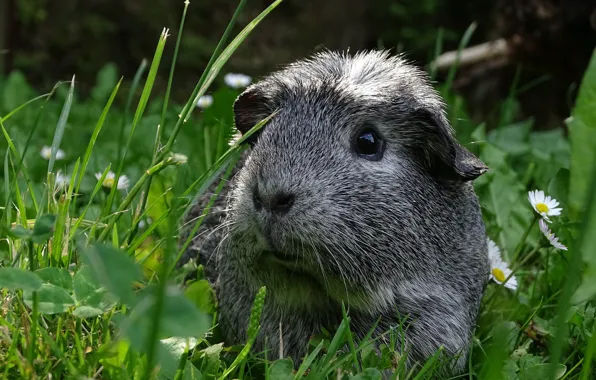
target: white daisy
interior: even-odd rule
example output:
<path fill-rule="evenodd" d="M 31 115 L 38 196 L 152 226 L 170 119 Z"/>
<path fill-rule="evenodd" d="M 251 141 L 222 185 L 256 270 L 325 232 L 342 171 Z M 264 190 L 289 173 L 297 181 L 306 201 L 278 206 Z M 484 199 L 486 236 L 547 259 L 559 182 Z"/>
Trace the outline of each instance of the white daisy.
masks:
<path fill-rule="evenodd" d="M 224 76 L 224 81 L 227 86 L 234 88 L 242 88 L 246 87 L 251 83 L 252 79 L 251 77 L 243 74 L 235 73 L 229 73 Z"/>
<path fill-rule="evenodd" d="M 52 148 L 48 146 L 43 146 L 40 152 L 40 154 L 44 159 L 49 160 L 50 160 L 52 153 Z M 56 152 L 56 160 L 61 160 L 65 158 L 65 153 L 63 150 L 59 149 Z"/>
<path fill-rule="evenodd" d="M 69 185 L 70 181 L 70 177 L 63 175 L 60 171 L 56 173 L 55 184 L 57 188 L 61 189 Z"/>
<path fill-rule="evenodd" d="M 174 153 L 170 158 L 169 160 L 171 164 L 177 165 L 181 165 L 187 163 L 188 159 L 186 155 L 178 153 Z"/>
<path fill-rule="evenodd" d="M 148 226 L 152 223 L 152 219 L 148 217 L 146 220 L 142 219 L 139 221 L 138 226 L 139 229 L 143 229 L 147 226 Z"/>
<path fill-rule="evenodd" d="M 112 188 L 114 184 L 115 180 L 115 173 L 111 171 L 109 171 L 104 180 L 102 184 L 102 186 L 103 186 L 107 188 Z M 121 175 L 118 180 L 117 187 L 118 190 L 126 190 L 129 186 L 129 180 L 127 176 L 125 175 Z M 101 178 L 103 173 L 99 172 L 95 174 L 95 175 L 98 180 Z"/>
<path fill-rule="evenodd" d="M 205 109 L 209 107 L 213 104 L 213 97 L 210 95 L 202 95 L 198 100 L 196 104 L 196 106 L 202 109 Z"/>
<path fill-rule="evenodd" d="M 501 284 L 511 275 L 512 271 L 508 267 L 507 263 L 503 261 L 501 255 L 500 250 L 495 243 L 491 240 L 487 238 L 489 260 L 490 258 L 491 271 L 488 279 L 492 279 L 497 283 Z M 515 276 L 511 276 L 504 285 L 506 287 L 510 289 L 515 290 L 518 284 Z"/>
<path fill-rule="evenodd" d="M 561 250 L 567 250 L 567 247 L 559 242 L 559 240 L 555 235 L 548 227 L 548 226 L 545 221 L 541 219 L 539 222 L 539 226 L 541 231 L 544 235 L 549 241 L 552 246 L 556 249 Z"/>
<path fill-rule="evenodd" d="M 549 196 L 545 196 L 544 192 L 540 190 L 537 190 L 528 192 L 528 198 L 533 207 L 537 213 L 541 215 L 547 222 L 550 222 L 549 216 L 557 216 L 561 214 L 561 208 L 556 207 L 560 204 L 554 199 Z"/>

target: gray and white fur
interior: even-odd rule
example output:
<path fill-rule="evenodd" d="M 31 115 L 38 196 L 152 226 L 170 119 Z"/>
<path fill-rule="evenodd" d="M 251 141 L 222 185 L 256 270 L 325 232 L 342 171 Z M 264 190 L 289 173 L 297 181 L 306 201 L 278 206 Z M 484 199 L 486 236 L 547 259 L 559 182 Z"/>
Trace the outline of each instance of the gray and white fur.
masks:
<path fill-rule="evenodd" d="M 463 370 L 489 270 L 485 231 L 479 205 L 471 181 L 487 170 L 485 165 L 456 141 L 443 109 L 443 102 L 422 71 L 385 52 L 372 51 L 353 55 L 325 52 L 287 66 L 246 89 L 234 104 L 236 128 L 243 133 L 277 110 L 265 127 L 251 140 L 251 150 L 237 166 L 233 176 L 203 224 L 184 260 L 198 256 L 215 288 L 219 303 L 219 323 L 227 345 L 245 342 L 250 311 L 257 289 L 265 284 L 267 291 L 261 329 L 253 350 L 270 350 L 269 358 L 281 352 L 298 362 L 306 352 L 308 339 L 325 328 L 329 330 L 341 322 L 341 302 L 349 309 L 352 333 L 362 338 L 380 317 L 376 333 L 381 334 L 398 325 L 403 316 L 410 322 L 403 339 L 408 352 L 408 365 L 427 359 L 442 345 L 448 357 L 456 357 L 455 372 Z M 372 161 L 356 152 L 355 141 L 366 128 L 374 130 L 383 143 L 382 158 Z M 200 200 L 188 218 L 199 216 L 208 201 L 208 194 Z"/>

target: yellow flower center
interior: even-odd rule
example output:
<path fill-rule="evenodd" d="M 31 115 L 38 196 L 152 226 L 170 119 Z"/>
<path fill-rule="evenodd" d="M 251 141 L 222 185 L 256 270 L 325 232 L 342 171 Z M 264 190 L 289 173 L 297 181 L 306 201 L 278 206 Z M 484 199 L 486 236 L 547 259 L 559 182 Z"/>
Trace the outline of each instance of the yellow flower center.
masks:
<path fill-rule="evenodd" d="M 542 203 L 537 203 L 536 205 L 536 209 L 541 213 L 547 213 L 549 211 L 549 207 L 546 204 Z"/>
<path fill-rule="evenodd" d="M 497 281 L 502 282 L 506 279 L 506 277 L 504 273 L 501 269 L 497 268 L 493 268 L 492 270 L 492 274 Z"/>
<path fill-rule="evenodd" d="M 103 182 L 103 186 L 106 187 L 110 188 L 113 187 L 115 181 L 114 178 L 105 178 Z"/>

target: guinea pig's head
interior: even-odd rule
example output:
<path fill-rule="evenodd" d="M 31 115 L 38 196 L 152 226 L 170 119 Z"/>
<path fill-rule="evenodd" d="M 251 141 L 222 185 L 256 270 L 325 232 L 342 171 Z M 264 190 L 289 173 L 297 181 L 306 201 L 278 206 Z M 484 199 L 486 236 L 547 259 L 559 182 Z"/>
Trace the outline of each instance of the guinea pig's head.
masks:
<path fill-rule="evenodd" d="M 338 301 L 347 299 L 354 306 L 367 304 L 367 293 L 389 275 L 397 275 L 412 268 L 425 234 L 442 234 L 441 230 L 427 231 L 433 209 L 450 206 L 432 204 L 441 184 L 458 188 L 486 171 L 485 165 L 455 140 L 443 110 L 442 102 L 421 71 L 384 52 L 361 53 L 352 57 L 326 52 L 293 64 L 253 85 L 240 95 L 234 106 L 236 128 L 244 134 L 261 120 L 274 113 L 269 122 L 249 140 L 253 150 L 235 179 L 235 187 L 231 195 L 229 249 L 222 255 L 221 260 L 234 260 L 242 265 L 251 280 L 267 285 L 272 292 L 284 293 L 285 302 L 308 303 L 316 292 Z"/>

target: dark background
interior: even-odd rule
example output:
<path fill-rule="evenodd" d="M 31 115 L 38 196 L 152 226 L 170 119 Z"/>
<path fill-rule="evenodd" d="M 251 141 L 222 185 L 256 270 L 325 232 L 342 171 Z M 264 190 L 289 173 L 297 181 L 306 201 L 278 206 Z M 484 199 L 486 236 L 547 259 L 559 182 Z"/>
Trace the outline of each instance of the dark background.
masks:
<path fill-rule="evenodd" d="M 510 92 L 514 82 L 518 88 L 535 83 L 518 96 L 520 103 L 519 118 L 535 118 L 535 128 L 558 127 L 569 114 L 580 81 L 596 43 L 596 0 L 489 0 L 485 1 L 393 0 L 286 0 L 258 26 L 228 63 L 224 70 L 244 73 L 257 77 L 279 66 L 324 48 L 357 50 L 382 47 L 405 53 L 414 62 L 425 67 L 432 60 L 439 30 L 443 33 L 442 51 L 455 50 L 465 30 L 475 21 L 478 25 L 470 41 L 471 45 L 502 38 L 507 42 L 508 53 L 498 58 L 490 58 L 460 69 L 454 83 L 455 90 L 466 98 L 470 117 L 478 121 L 495 119 L 496 108 Z M 164 86 L 184 1 L 159 0 L 0 0 L 0 74 L 5 75 L 14 70 L 21 70 L 39 91 L 48 91 L 57 80 L 66 80 L 76 73 L 79 91 L 84 95 L 94 85 L 97 72 L 108 62 L 114 62 L 126 80 L 131 80 L 142 59 L 152 57 L 162 27 L 170 27 L 171 33 L 158 84 Z M 184 102 L 203 69 L 237 4 L 237 0 L 193 0 L 190 4 L 175 79 L 174 98 Z M 269 4 L 270 0 L 248 0 L 237 26 L 237 32 Z M 441 70 L 437 79 L 444 79 L 446 72 Z"/>

